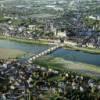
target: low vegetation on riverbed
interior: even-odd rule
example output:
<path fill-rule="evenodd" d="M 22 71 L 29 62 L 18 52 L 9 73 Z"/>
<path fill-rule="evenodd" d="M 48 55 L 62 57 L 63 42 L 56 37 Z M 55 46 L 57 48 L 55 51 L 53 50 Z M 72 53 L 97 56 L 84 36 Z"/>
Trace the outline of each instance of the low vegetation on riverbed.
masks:
<path fill-rule="evenodd" d="M 77 62 L 67 61 L 62 58 L 58 58 L 46 57 L 42 57 L 34 61 L 35 64 L 40 64 L 38 65 L 44 66 L 50 68 L 54 68 L 52 69 L 58 70 L 62 72 L 69 71 L 67 70 L 74 71 L 75 71 L 82 74 L 87 75 L 94 77 L 97 76 L 95 77 L 100 77 L 100 70 L 99 66 L 98 66 L 87 64 Z"/>
<path fill-rule="evenodd" d="M 4 48 L 0 48 L 0 59 L 14 59 L 21 56 L 25 54 L 25 52 L 20 50 L 10 49 L 5 48 L 7 49 Z"/>

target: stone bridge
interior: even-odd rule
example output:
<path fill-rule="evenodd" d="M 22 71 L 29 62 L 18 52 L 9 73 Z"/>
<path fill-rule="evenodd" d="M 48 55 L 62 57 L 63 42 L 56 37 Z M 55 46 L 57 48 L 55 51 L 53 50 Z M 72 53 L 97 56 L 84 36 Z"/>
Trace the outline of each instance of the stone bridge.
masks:
<path fill-rule="evenodd" d="M 49 48 L 50 49 L 45 50 L 42 52 L 33 56 L 34 57 L 29 58 L 28 61 L 29 63 L 33 63 L 31 62 L 33 61 L 40 57 L 51 53 L 59 48 L 63 47 L 65 45 L 63 44 L 58 44 L 54 46 Z"/>

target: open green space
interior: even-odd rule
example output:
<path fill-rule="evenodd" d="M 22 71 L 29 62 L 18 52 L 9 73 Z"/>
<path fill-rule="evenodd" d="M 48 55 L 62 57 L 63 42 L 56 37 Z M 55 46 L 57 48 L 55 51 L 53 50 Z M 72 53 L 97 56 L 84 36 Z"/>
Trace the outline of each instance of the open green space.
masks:
<path fill-rule="evenodd" d="M 0 23 L 6 22 L 10 20 L 9 18 L 5 18 L 1 16 L 0 17 Z"/>
<path fill-rule="evenodd" d="M 0 59 L 16 59 L 16 58 L 21 56 L 25 54 L 25 52 L 23 51 L 13 49 L 1 48 L 0 49 Z"/>

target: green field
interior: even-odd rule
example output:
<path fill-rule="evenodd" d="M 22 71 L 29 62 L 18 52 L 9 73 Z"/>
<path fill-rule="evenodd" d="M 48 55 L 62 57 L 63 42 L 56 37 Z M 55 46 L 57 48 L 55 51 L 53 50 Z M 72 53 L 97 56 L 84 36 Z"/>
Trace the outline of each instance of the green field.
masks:
<path fill-rule="evenodd" d="M 25 54 L 25 52 L 23 51 L 12 49 L 10 49 L 0 48 L 0 59 L 14 59 L 21 56 Z"/>

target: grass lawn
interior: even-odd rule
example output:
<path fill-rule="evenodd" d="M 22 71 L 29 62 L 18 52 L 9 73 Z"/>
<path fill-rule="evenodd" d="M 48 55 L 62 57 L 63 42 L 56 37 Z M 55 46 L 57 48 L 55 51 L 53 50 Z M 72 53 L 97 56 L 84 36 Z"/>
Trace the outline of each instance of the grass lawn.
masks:
<path fill-rule="evenodd" d="M 71 71 L 77 72 L 82 74 L 87 75 L 94 77 L 97 76 L 95 77 L 100 77 L 100 66 L 97 66 L 83 63 L 77 62 L 68 61 L 63 59 L 64 58 L 58 58 L 46 57 L 42 57 L 34 61 L 35 64 L 40 64 L 38 65 L 44 66 L 50 68 L 54 68 L 52 69 L 58 70 L 62 72 Z"/>
<path fill-rule="evenodd" d="M 25 54 L 25 52 L 23 51 L 12 49 L 10 49 L 0 48 L 0 59 L 13 59 L 21 56 Z"/>

